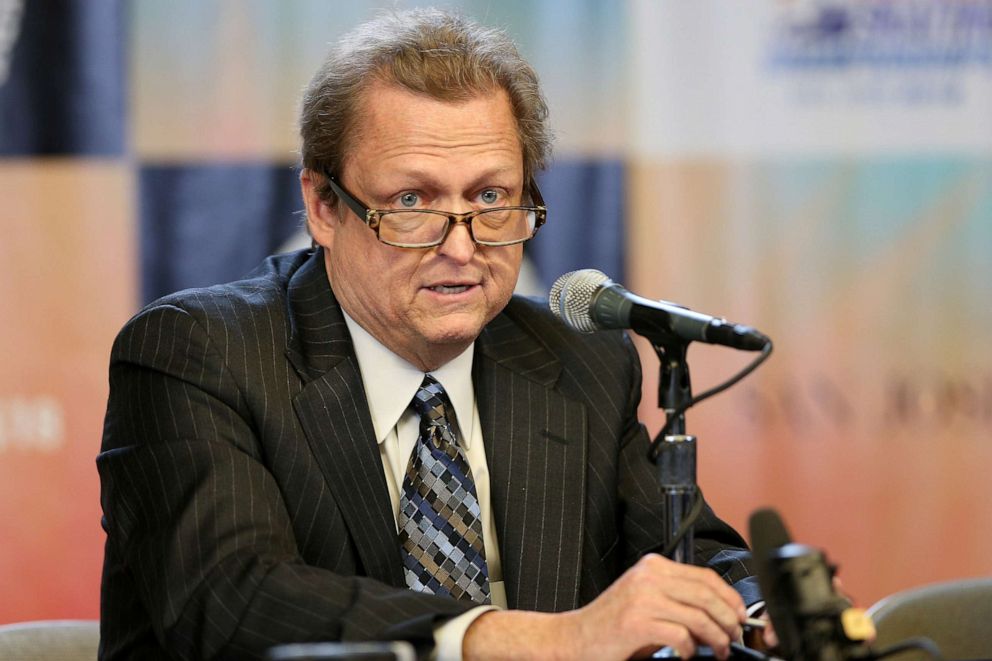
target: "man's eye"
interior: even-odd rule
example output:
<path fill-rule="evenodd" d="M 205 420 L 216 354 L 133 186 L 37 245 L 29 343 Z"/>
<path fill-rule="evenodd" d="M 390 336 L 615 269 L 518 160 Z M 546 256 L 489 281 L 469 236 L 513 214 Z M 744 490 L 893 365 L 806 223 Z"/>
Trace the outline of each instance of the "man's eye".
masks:
<path fill-rule="evenodd" d="M 498 202 L 500 198 L 500 195 L 498 191 L 494 189 L 487 189 L 480 194 L 480 199 L 484 204 L 488 205 L 492 205 Z"/>
<path fill-rule="evenodd" d="M 401 195 L 399 199 L 399 203 L 404 207 L 412 208 L 418 205 L 419 199 L 418 195 L 412 192 L 408 192 Z"/>

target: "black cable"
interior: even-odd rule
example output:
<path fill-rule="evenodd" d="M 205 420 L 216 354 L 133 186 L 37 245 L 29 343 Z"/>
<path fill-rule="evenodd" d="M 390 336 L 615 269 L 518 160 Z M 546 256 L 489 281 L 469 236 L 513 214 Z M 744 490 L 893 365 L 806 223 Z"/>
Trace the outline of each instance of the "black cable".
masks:
<path fill-rule="evenodd" d="M 773 345 L 770 339 L 762 349 L 758 357 L 739 372 L 726 381 L 693 397 L 686 403 L 668 414 L 665 425 L 650 445 L 648 452 L 649 458 L 652 462 L 656 462 L 661 443 L 666 435 L 670 433 L 671 425 L 690 407 L 729 388 L 737 383 L 752 372 L 766 360 L 772 352 Z M 701 490 L 697 484 L 694 489 L 692 506 L 672 538 L 668 542 L 663 550 L 663 555 L 669 558 L 685 536 L 695 523 L 702 511 L 704 501 Z"/>
<path fill-rule="evenodd" d="M 700 402 L 726 390 L 740 381 L 752 372 L 769 357 L 773 349 L 773 344 L 770 339 L 764 346 L 758 356 L 742 370 L 726 381 L 693 397 L 686 403 L 667 413 L 665 425 L 649 446 L 648 456 L 652 463 L 656 462 L 661 443 L 665 436 L 670 434 L 671 426 L 691 407 Z"/>
<path fill-rule="evenodd" d="M 918 637 L 908 639 L 892 645 L 872 654 L 873 659 L 880 659 L 914 649 L 925 651 L 934 661 L 943 661 L 943 657 L 935 643 L 928 638 L 922 637 Z"/>
<path fill-rule="evenodd" d="M 694 490 L 692 506 L 672 538 L 666 545 L 663 550 L 662 555 L 669 558 L 685 536 L 695 523 L 702 511 L 704 501 L 701 490 L 697 485 Z"/>
<path fill-rule="evenodd" d="M 757 661 L 771 661 L 774 657 L 736 642 L 731 642 L 730 647 L 732 651 L 731 658 L 740 657 Z"/>

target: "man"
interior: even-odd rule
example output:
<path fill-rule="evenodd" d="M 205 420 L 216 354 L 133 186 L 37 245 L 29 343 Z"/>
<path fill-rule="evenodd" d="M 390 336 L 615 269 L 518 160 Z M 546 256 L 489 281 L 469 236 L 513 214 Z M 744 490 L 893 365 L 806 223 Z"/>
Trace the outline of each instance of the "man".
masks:
<path fill-rule="evenodd" d="M 123 328 L 111 356 L 111 393 L 99 466 L 107 543 L 103 585 L 101 658 L 258 658 L 272 645 L 288 641 L 405 639 L 443 658 L 625 658 L 669 644 L 686 656 L 705 643 L 723 657 L 740 631 L 747 602 L 756 600 L 740 538 L 707 509 L 696 529 L 697 555 L 712 568 L 677 565 L 653 553 L 662 545 L 663 501 L 645 453 L 648 438 L 635 416 L 641 388 L 638 358 L 622 333 L 579 335 L 556 323 L 541 305 L 511 297 L 522 257 L 522 243 L 536 233 L 545 212 L 532 176 L 548 157 L 547 112 L 534 73 L 503 35 L 437 11 L 419 10 L 382 17 L 353 31 L 328 58 L 306 92 L 302 108 L 303 196 L 316 251 L 271 258 L 246 281 L 173 295 L 149 305 Z"/>

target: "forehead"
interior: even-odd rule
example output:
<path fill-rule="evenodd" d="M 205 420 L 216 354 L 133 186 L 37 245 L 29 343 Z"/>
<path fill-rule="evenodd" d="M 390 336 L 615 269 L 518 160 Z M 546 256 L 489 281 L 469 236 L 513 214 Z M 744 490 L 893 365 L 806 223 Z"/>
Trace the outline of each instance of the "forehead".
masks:
<path fill-rule="evenodd" d="M 522 169 L 523 151 L 508 94 L 501 88 L 481 92 L 463 100 L 444 100 L 413 92 L 397 85 L 377 81 L 364 91 L 359 100 L 345 158 L 346 167 L 379 168 L 417 161 L 417 166 L 427 168 L 445 164 L 462 167 L 475 163 Z"/>

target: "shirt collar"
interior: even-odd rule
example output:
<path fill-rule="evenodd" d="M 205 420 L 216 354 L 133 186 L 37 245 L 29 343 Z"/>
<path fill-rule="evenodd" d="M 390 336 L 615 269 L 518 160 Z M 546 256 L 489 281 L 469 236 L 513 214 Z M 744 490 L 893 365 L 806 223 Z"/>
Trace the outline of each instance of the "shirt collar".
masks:
<path fill-rule="evenodd" d="M 342 309 L 343 315 L 352 339 L 369 407 L 377 443 L 381 444 L 395 427 L 410 405 L 424 378 L 424 373 L 380 343 Z M 443 386 L 454 408 L 463 447 L 469 449 L 474 419 L 474 389 L 472 383 L 474 343 L 459 355 L 430 374 Z"/>

